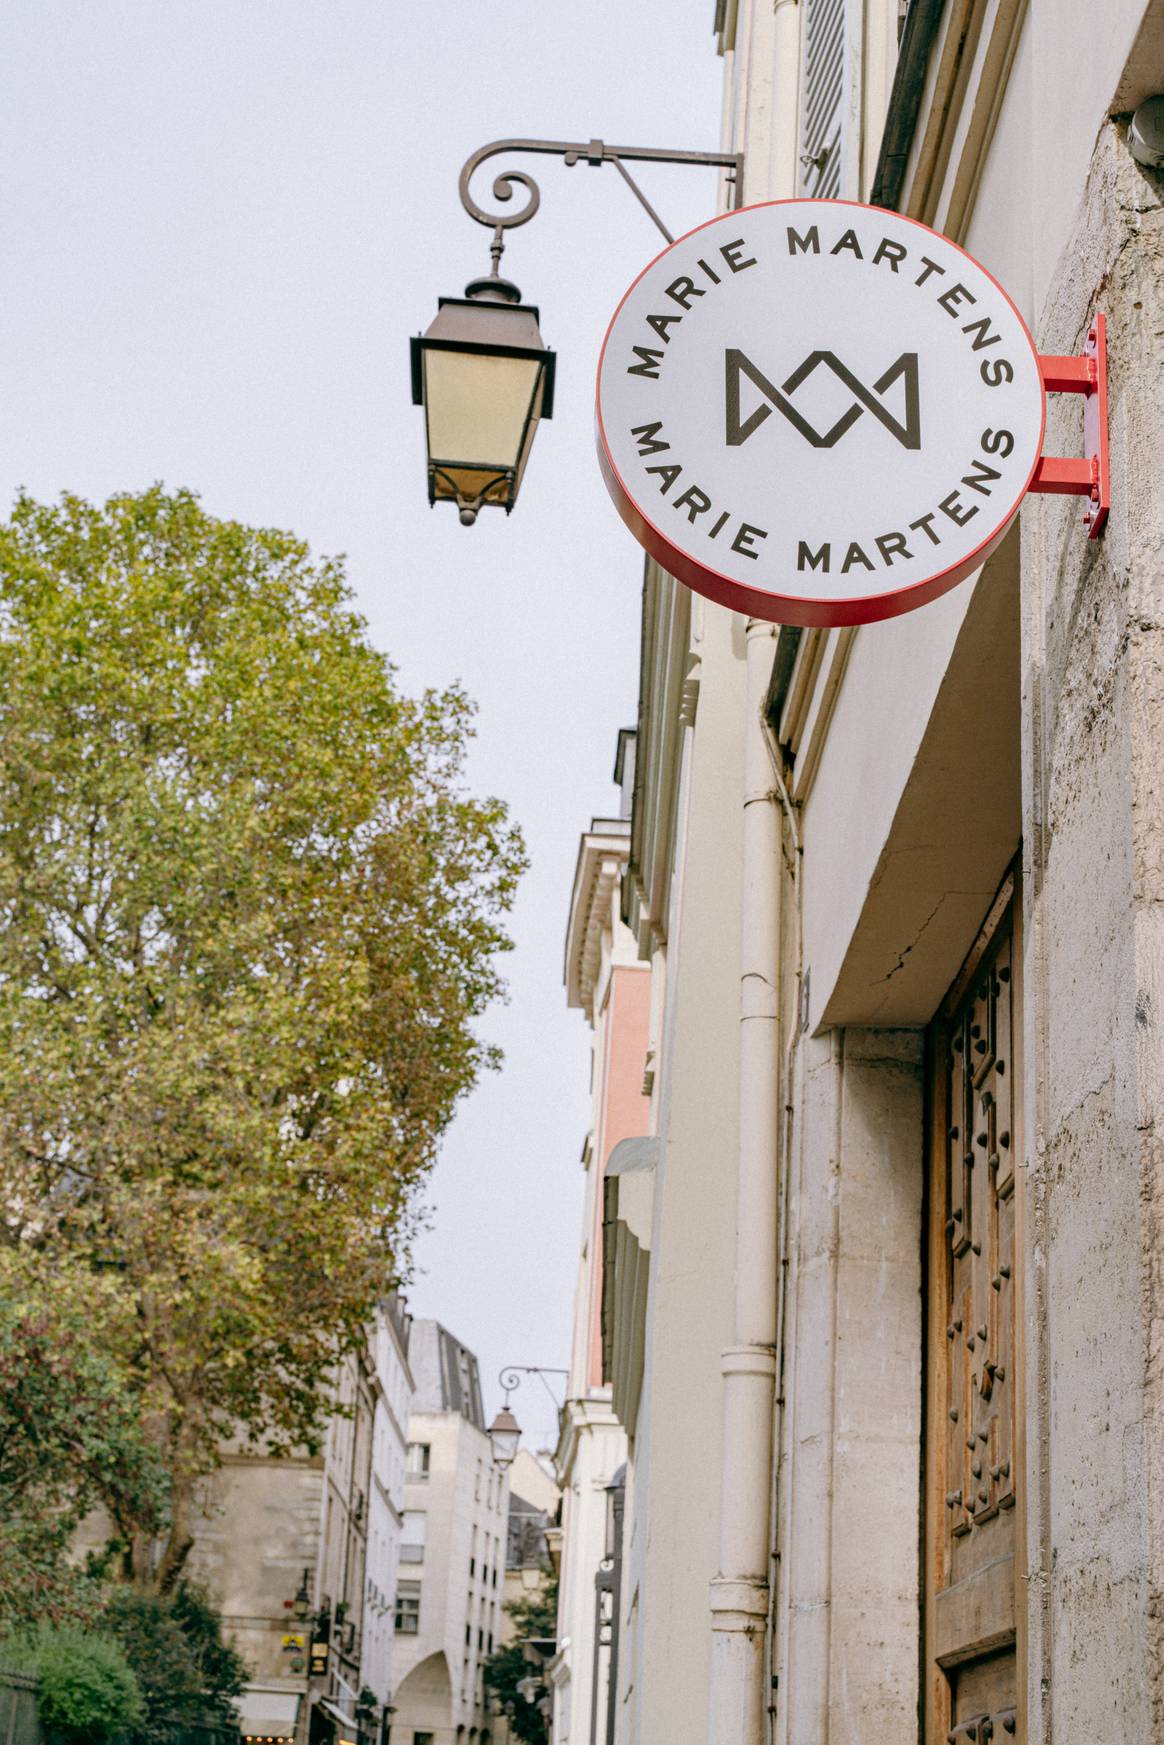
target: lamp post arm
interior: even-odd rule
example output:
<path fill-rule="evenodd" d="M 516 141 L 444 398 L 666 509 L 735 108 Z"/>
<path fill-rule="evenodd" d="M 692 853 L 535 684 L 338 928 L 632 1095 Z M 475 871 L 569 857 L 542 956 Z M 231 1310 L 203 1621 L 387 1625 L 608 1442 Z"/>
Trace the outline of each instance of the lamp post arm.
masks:
<path fill-rule="evenodd" d="M 460 171 L 459 190 L 462 205 L 471 218 L 494 231 L 493 251 L 495 266 L 504 247 L 503 231 L 525 224 L 536 215 L 540 205 L 540 189 L 532 176 L 521 170 L 502 171 L 492 184 L 492 198 L 503 203 L 512 199 L 517 186 L 524 189 L 528 197 L 525 205 L 511 213 L 489 213 L 476 202 L 469 189 L 476 170 L 491 157 L 503 153 L 539 154 L 561 157 L 569 168 L 583 160 L 595 167 L 607 162 L 613 162 L 668 243 L 674 239 L 626 168 L 626 162 L 650 162 L 693 167 L 716 167 L 728 170 L 734 196 L 733 205 L 738 207 L 743 201 L 744 158 L 742 153 L 710 153 L 630 146 L 609 145 L 599 139 L 582 142 L 529 139 L 510 139 L 491 142 L 473 153 Z"/>
<path fill-rule="evenodd" d="M 506 1365 L 500 1373 L 499 1382 L 508 1402 L 508 1396 L 520 1386 L 520 1377 L 524 1374 L 533 1374 L 538 1376 L 558 1411 L 562 1408 L 559 1403 L 545 1378 L 549 1374 L 569 1379 L 569 1370 L 544 1366 Z"/>

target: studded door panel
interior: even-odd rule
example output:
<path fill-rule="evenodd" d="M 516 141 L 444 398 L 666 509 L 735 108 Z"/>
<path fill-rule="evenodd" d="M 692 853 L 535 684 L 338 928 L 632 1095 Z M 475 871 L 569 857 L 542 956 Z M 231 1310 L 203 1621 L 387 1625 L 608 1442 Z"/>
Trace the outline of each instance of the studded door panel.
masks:
<path fill-rule="evenodd" d="M 1014 1504 L 1013 1397 L 1014 1170 L 1011 1107 L 1014 1065 L 1010 1057 L 1011 1007 L 1010 935 L 999 941 L 997 953 L 974 980 L 949 1029 L 947 1158 L 949 1289 L 947 1420 L 948 1424 L 947 1503 L 951 1572 L 955 1580 L 979 1559 L 961 1544 Z"/>
<path fill-rule="evenodd" d="M 1016 1738 L 1015 1522 L 1017 1471 L 1015 1442 L 1016 1150 L 1015 1094 L 1016 970 L 1012 897 L 996 903 L 992 922 L 930 1031 L 931 1149 L 928 1333 L 930 1344 L 926 1447 L 934 1469 L 927 1490 L 927 1738 L 955 1745 Z"/>

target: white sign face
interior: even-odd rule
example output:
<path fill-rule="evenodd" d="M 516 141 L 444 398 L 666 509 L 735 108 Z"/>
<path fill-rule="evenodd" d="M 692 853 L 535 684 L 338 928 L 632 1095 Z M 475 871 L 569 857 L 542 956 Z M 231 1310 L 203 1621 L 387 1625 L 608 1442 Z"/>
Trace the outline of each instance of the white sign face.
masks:
<path fill-rule="evenodd" d="M 755 617 L 801 625 L 853 624 L 889 617 L 931 600 L 977 569 L 1003 537 L 1029 487 L 1043 447 L 1044 401 L 1037 351 L 1017 308 L 988 273 L 947 238 L 898 214 L 842 201 L 775 202 L 730 212 L 677 241 L 646 268 L 622 301 L 605 338 L 598 374 L 598 445 L 604 475 L 620 512 L 639 540 L 668 571 L 701 593 Z"/>

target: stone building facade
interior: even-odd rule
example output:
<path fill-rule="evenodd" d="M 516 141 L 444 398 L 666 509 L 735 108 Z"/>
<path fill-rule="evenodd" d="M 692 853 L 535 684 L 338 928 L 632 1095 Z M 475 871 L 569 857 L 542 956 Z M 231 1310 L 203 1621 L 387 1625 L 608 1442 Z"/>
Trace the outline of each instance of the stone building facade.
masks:
<path fill-rule="evenodd" d="M 225 1630 L 244 1656 L 251 1676 L 239 1704 L 242 1737 L 324 1745 L 343 1737 L 374 1745 L 387 1734 L 392 1696 L 395 1595 L 402 1518 L 405 1434 L 413 1384 L 408 1358 L 410 1320 L 399 1297 L 382 1304 L 370 1328 L 367 1347 L 343 1363 L 335 1388 L 340 1411 L 330 1420 L 321 1453 L 273 1457 L 244 1447 L 227 1449 L 221 1467 L 205 1482 L 189 1565 L 190 1576 L 206 1586 L 222 1613 Z"/>
<path fill-rule="evenodd" d="M 1113 506 L 1103 537 L 1089 540 L 1076 498 L 1030 497 L 1005 543 L 978 574 L 926 608 L 858 630 L 796 630 L 743 621 L 646 566 L 636 778 L 621 914 L 652 977 L 646 1137 L 654 1143 L 645 1317 L 615 1288 L 605 1375 L 642 1371 L 630 1418 L 616 1737 L 630 1745 L 705 1737 L 715 1745 L 1156 1738 L 1164 1732 L 1164 1532 L 1160 1354 L 1164 1309 L 1164 1045 L 1164 565 L 1160 562 L 1164 183 L 1128 152 L 1128 115 L 1164 85 L 1164 6 L 1157 0 L 882 0 L 719 0 L 713 21 L 725 72 L 724 142 L 744 153 L 748 202 L 811 194 L 869 201 L 923 220 L 964 246 L 1011 292 L 1044 354 L 1079 354 L 1095 313 L 1108 316 Z M 1049 396 L 1046 453 L 1082 453 L 1078 401 Z"/>

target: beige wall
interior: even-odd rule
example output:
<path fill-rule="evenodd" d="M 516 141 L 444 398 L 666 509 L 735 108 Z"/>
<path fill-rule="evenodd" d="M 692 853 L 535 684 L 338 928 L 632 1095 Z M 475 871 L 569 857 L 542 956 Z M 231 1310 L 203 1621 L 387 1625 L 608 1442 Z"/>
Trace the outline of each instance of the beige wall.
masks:
<path fill-rule="evenodd" d="M 205 1585 L 221 1609 L 226 1630 L 244 1656 L 253 1680 L 269 1687 L 303 1692 L 306 1679 L 291 1672 L 291 1654 L 282 1647 L 283 1636 L 305 1630 L 292 1623 L 284 1602 L 293 1599 L 307 1570 L 310 1591 L 318 1558 L 324 1474 L 322 1457 L 272 1460 L 232 1453 L 205 1489 L 204 1504 L 189 1565 L 191 1577 Z"/>

